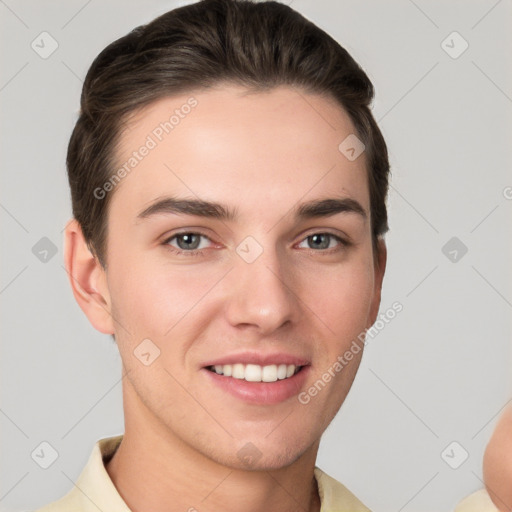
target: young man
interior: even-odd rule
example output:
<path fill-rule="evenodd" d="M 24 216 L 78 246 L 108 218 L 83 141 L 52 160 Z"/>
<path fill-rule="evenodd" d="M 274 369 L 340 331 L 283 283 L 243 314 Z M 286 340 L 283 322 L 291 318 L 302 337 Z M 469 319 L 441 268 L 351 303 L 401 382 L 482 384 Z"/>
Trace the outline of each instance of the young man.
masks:
<path fill-rule="evenodd" d="M 124 435 L 99 440 L 75 487 L 64 497 L 39 511 L 276 511 L 368 511 L 349 490 L 315 466 L 321 436 L 344 402 L 362 358 L 365 333 L 377 319 L 386 260 L 388 157 L 385 143 L 369 109 L 374 87 L 357 63 L 332 38 L 290 8 L 275 2 L 254 3 L 231 0 L 207 0 L 168 12 L 109 45 L 94 61 L 84 82 L 80 114 L 69 145 L 67 161 L 74 216 L 65 229 L 66 265 L 74 296 L 94 328 L 115 338 L 123 364 Z"/>

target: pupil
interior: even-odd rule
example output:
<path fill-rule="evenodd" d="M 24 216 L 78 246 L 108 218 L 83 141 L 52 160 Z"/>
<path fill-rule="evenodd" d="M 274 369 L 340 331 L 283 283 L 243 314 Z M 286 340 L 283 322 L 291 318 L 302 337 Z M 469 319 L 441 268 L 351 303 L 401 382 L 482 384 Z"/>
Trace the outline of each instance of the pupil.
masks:
<path fill-rule="evenodd" d="M 197 242 L 199 238 L 197 235 L 191 234 L 182 234 L 178 240 L 183 240 L 185 244 L 184 248 L 187 249 L 193 248 L 193 249 L 197 247 Z M 196 240 L 196 244 L 193 244 L 192 240 L 195 236 Z M 194 247 L 191 247 L 191 242 Z M 186 245 L 186 244 L 188 244 L 190 245 Z"/>
<path fill-rule="evenodd" d="M 316 234 L 311 237 L 316 241 L 321 237 L 324 237 L 324 242 L 319 242 L 323 249 L 324 248 L 328 247 L 328 242 L 326 245 L 325 241 L 327 240 L 327 236 L 324 234 Z M 318 243 L 315 247 L 319 247 Z"/>

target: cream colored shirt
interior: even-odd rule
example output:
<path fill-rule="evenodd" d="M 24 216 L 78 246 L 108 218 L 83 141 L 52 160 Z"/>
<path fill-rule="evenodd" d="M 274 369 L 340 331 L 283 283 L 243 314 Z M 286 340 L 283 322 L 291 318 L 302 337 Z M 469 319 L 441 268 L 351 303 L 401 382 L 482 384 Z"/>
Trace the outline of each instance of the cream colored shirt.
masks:
<path fill-rule="evenodd" d="M 460 502 L 455 508 L 454 512 L 499 512 L 499 509 L 495 506 L 490 497 L 485 489 L 482 489 L 468 496 Z"/>
<path fill-rule="evenodd" d="M 100 510 L 106 512 L 131 512 L 119 494 L 104 466 L 104 460 L 108 461 L 114 454 L 124 435 L 100 439 L 95 445 L 85 467 L 76 482 L 75 486 L 62 498 L 34 511 L 37 512 L 96 512 Z M 321 504 L 321 512 L 372 512 L 367 508 L 344 486 L 315 466 L 314 473 L 317 482 Z"/>

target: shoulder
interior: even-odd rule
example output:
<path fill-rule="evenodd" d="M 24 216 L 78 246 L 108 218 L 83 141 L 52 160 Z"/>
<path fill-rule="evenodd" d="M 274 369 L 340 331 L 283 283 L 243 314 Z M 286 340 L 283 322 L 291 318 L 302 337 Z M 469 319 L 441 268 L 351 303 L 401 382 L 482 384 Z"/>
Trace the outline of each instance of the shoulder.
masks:
<path fill-rule="evenodd" d="M 32 512 L 82 512 L 82 509 L 76 498 L 75 492 L 71 491 L 56 501 L 49 503 L 38 509 Z"/>
<path fill-rule="evenodd" d="M 499 509 L 495 506 L 490 497 L 485 489 L 482 489 L 478 491 L 473 493 L 462 500 L 458 504 L 454 510 L 454 512 L 499 512 Z"/>
<path fill-rule="evenodd" d="M 115 510 L 119 512 L 130 512 L 128 508 L 118 493 L 105 468 L 104 463 L 110 459 L 121 442 L 123 435 L 99 439 L 92 449 L 87 463 L 69 492 L 56 501 L 47 504 L 32 512 L 93 512 Z"/>
<path fill-rule="evenodd" d="M 319 494 L 321 501 L 321 512 L 371 512 L 358 498 L 341 483 L 324 472 L 320 468 L 315 467 L 314 473 L 317 481 Z"/>

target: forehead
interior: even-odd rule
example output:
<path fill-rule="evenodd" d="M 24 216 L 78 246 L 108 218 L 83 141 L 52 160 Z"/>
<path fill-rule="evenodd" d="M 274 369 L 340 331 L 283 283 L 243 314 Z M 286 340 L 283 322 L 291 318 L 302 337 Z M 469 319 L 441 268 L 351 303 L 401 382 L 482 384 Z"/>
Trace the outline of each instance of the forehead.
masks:
<path fill-rule="evenodd" d="M 365 154 L 350 162 L 338 147 L 355 129 L 349 117 L 339 104 L 330 98 L 283 86 L 262 92 L 250 92 L 240 86 L 223 86 L 159 99 L 132 116 L 123 132 L 116 153 L 117 167 L 126 171 L 114 190 L 111 208 L 121 203 L 131 208 L 134 217 L 143 206 L 168 193 L 237 204 L 243 213 L 244 207 L 261 208 L 262 203 L 277 202 L 291 206 L 300 200 L 334 193 L 355 198 L 368 210 L 368 196 Z"/>

